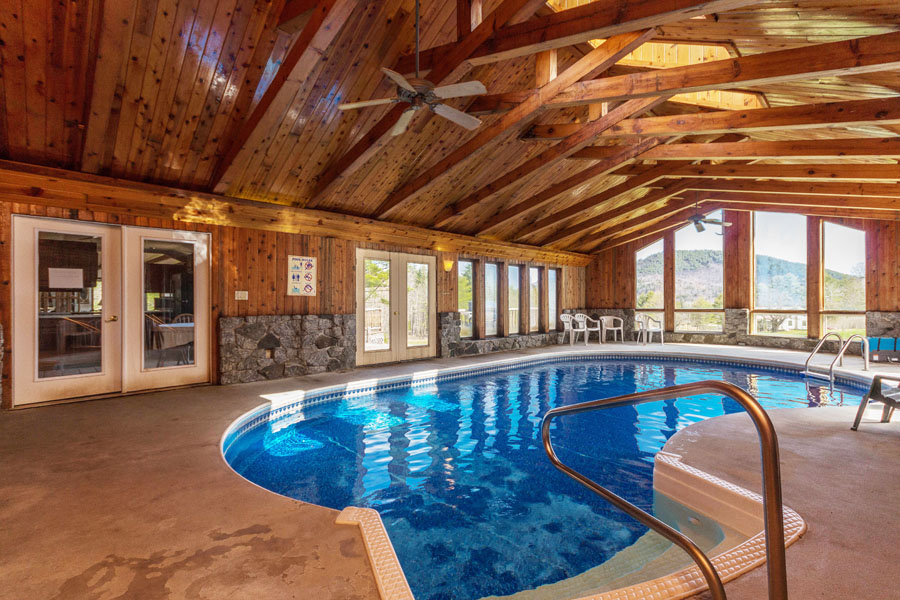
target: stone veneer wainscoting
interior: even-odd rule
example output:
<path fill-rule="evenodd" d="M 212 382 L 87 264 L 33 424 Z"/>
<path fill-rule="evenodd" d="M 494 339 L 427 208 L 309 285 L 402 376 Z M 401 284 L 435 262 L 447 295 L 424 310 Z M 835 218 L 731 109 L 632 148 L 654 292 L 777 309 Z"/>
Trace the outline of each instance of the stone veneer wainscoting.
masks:
<path fill-rule="evenodd" d="M 296 315 L 225 317 L 219 319 L 219 365 L 220 383 L 227 384 L 300 376 L 318 373 L 351 369 L 355 367 L 356 349 L 356 316 L 352 314 L 338 315 Z"/>
<path fill-rule="evenodd" d="M 532 333 L 482 339 L 464 339 L 460 337 L 460 312 L 439 312 L 438 349 L 440 358 L 483 354 L 500 351 L 554 345 L 562 343 L 562 332 L 538 333 Z"/>

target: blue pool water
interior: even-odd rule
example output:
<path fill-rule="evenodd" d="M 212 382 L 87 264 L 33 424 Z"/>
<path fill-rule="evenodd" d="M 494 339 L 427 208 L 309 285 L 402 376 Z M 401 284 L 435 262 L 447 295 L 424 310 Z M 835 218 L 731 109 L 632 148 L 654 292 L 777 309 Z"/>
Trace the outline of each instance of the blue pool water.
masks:
<path fill-rule="evenodd" d="M 753 393 L 766 408 L 858 404 L 862 391 L 836 385 L 834 392 L 798 375 L 737 366 L 650 360 L 635 361 L 587 359 L 520 368 L 325 403 L 253 429 L 234 441 L 226 451 L 226 460 L 245 478 L 282 495 L 338 509 L 351 505 L 378 509 L 417 600 L 472 600 L 491 595 L 504 595 L 569 578 L 601 563 L 636 540 L 647 530 L 554 469 L 546 459 L 540 439 L 540 420 L 549 408 L 665 386 L 708 379 L 727 380 Z M 652 473 L 654 455 L 674 433 L 693 422 L 743 410 L 735 402 L 719 396 L 707 395 L 565 417 L 554 423 L 553 438 L 561 459 L 648 511 L 653 508 Z"/>

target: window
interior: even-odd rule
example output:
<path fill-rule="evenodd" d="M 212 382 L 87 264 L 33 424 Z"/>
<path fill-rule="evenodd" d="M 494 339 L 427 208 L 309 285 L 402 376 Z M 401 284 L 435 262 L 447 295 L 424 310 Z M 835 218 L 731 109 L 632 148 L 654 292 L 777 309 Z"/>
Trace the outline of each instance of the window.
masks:
<path fill-rule="evenodd" d="M 473 337 L 473 309 L 474 299 L 473 295 L 474 287 L 474 265 L 472 261 L 464 260 L 458 260 L 458 308 L 461 323 L 460 336 L 464 338 Z"/>
<path fill-rule="evenodd" d="M 529 331 L 532 332 L 538 331 L 540 327 L 540 305 L 541 301 L 540 286 L 540 269 L 536 267 L 529 267 Z"/>
<path fill-rule="evenodd" d="M 723 297 L 723 242 L 722 227 L 715 225 L 706 225 L 701 232 L 695 225 L 689 225 L 676 232 L 674 236 L 675 254 L 675 317 L 674 330 L 685 332 L 721 332 L 724 326 Z M 722 211 L 718 210 L 706 215 L 709 219 L 722 220 Z"/>
<path fill-rule="evenodd" d="M 769 212 L 755 212 L 753 228 L 755 274 L 753 324 L 753 333 L 767 335 L 806 337 L 807 333 L 806 299 L 807 265 L 807 246 L 806 217 L 801 215 Z"/>
<path fill-rule="evenodd" d="M 548 287 L 548 327 L 551 332 L 557 329 L 558 315 L 557 293 L 558 279 L 559 269 L 548 269 L 548 279 L 547 283 Z"/>
<path fill-rule="evenodd" d="M 664 250 L 664 242 L 660 240 L 641 249 L 636 252 L 636 303 L 635 307 L 639 313 L 645 313 L 662 322 L 663 318 L 664 300 L 663 274 L 664 270 L 663 254 Z"/>
<path fill-rule="evenodd" d="M 520 266 L 508 266 L 508 334 L 519 334 L 520 287 Z"/>
<path fill-rule="evenodd" d="M 823 283 L 824 301 L 822 319 L 822 332 L 836 331 L 846 338 L 854 334 L 866 335 L 865 319 L 866 301 L 865 278 L 865 232 L 825 221 L 822 236 L 824 261 L 823 268 Z"/>
<path fill-rule="evenodd" d="M 498 319 L 499 315 L 498 311 L 499 297 L 499 269 L 497 263 L 485 263 L 485 290 L 484 294 L 485 316 L 485 336 L 496 336 L 498 333 Z"/>

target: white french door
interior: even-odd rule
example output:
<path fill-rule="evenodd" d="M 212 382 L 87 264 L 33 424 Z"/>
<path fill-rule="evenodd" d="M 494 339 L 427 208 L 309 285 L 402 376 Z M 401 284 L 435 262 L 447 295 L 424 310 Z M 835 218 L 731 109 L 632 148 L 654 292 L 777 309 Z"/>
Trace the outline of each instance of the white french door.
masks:
<path fill-rule="evenodd" d="M 364 365 L 436 356 L 436 261 L 434 256 L 357 249 L 357 365 Z"/>
<path fill-rule="evenodd" d="M 62 220 L 15 216 L 13 223 L 13 404 L 19 406 L 56 400 L 205 382 L 209 380 L 209 243 L 207 234 L 115 226 Z"/>

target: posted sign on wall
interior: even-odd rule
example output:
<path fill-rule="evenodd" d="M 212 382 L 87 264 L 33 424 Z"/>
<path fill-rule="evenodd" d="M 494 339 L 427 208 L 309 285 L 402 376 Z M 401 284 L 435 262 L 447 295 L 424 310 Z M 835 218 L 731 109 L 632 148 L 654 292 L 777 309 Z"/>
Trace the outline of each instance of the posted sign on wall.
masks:
<path fill-rule="evenodd" d="M 315 296 L 317 293 L 317 266 L 315 257 L 306 257 L 289 255 L 288 290 L 288 295 L 293 296 Z"/>

